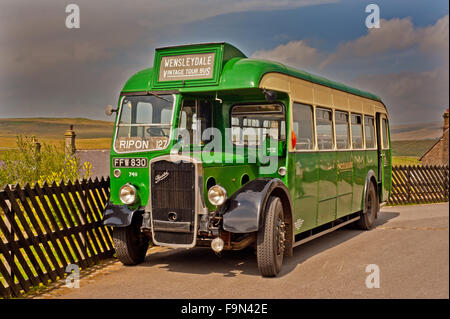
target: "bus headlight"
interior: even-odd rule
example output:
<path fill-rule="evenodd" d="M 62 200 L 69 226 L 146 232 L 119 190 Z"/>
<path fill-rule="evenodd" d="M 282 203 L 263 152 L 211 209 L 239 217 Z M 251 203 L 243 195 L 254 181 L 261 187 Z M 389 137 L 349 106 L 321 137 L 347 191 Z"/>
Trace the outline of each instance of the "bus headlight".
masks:
<path fill-rule="evenodd" d="M 122 202 L 127 205 L 130 205 L 135 203 L 136 199 L 136 193 L 137 195 L 136 188 L 132 185 L 127 183 L 120 188 L 119 193 L 119 197 Z"/>
<path fill-rule="evenodd" d="M 227 194 L 225 189 L 222 187 L 218 185 L 213 185 L 208 191 L 208 199 L 210 203 L 216 206 L 219 206 L 223 204 L 227 198 Z"/>

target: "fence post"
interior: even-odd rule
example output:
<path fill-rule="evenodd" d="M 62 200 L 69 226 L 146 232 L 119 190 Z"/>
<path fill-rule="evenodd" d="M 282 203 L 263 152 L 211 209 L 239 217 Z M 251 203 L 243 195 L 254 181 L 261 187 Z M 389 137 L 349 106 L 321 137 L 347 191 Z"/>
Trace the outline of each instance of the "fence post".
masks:
<path fill-rule="evenodd" d="M 449 167 L 448 165 L 446 166 L 442 166 L 443 173 L 444 177 L 444 200 L 448 200 L 449 196 Z"/>
<path fill-rule="evenodd" d="M 13 228 L 11 222 L 10 224 L 8 218 L 5 218 L 5 223 L 7 228 L 10 233 L 12 240 L 14 241 L 15 238 L 13 237 L 15 236 Z M 14 211 L 10 202 L 9 199 L 5 199 L 5 202 L 11 214 L 12 219 L 14 219 Z M 8 262 L 7 264 L 7 268 L 11 277 L 13 282 L 15 281 L 14 273 L 11 266 Z M 11 246 L 10 247 L 9 252 L 12 260 L 14 260 L 14 252 Z M 5 216 L 7 213 L 9 212 L 5 212 Z"/>
<path fill-rule="evenodd" d="M 407 186 L 407 202 L 410 202 L 411 198 L 411 174 L 410 170 L 411 166 L 409 164 L 407 167 L 407 182 L 406 180 Z"/>

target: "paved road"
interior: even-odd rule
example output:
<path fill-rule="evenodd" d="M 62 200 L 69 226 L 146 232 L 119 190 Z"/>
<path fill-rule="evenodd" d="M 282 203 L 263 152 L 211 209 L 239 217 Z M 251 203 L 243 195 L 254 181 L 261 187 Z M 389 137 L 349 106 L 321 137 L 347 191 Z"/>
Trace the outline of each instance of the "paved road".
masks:
<path fill-rule="evenodd" d="M 129 268 L 115 262 L 88 278 L 82 278 L 79 289 L 62 288 L 54 290 L 44 297 L 57 298 L 449 298 L 449 204 L 442 204 L 401 207 L 385 207 L 379 215 L 376 228 L 366 232 L 349 229 L 342 229 L 295 248 L 293 257 L 285 259 L 281 275 L 276 278 L 263 278 L 259 276 L 256 263 L 256 256 L 248 252 L 226 252 L 219 258 L 210 249 L 172 250 L 159 248 L 151 249 L 143 264 Z M 367 274 L 365 270 L 368 264 L 378 264 L 380 271 L 380 288 L 367 289 L 365 283 Z"/>

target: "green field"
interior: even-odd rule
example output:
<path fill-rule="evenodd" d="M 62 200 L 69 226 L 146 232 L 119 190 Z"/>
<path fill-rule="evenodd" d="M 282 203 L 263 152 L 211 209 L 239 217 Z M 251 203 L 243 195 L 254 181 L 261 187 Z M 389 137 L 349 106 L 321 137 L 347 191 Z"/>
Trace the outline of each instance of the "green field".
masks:
<path fill-rule="evenodd" d="M 424 140 L 413 140 L 393 141 L 391 142 L 392 146 L 392 156 L 402 156 L 415 157 L 420 158 L 435 142 L 436 144 L 436 139 L 428 139 Z"/>

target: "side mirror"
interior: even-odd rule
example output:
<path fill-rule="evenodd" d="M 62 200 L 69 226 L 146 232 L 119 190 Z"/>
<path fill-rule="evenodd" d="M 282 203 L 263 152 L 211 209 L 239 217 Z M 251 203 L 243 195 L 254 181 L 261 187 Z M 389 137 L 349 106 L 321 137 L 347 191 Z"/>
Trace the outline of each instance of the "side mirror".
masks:
<path fill-rule="evenodd" d="M 108 116 L 111 116 L 115 111 L 116 113 L 117 109 L 115 109 L 111 106 L 113 105 L 108 105 L 105 110 L 105 114 Z"/>

